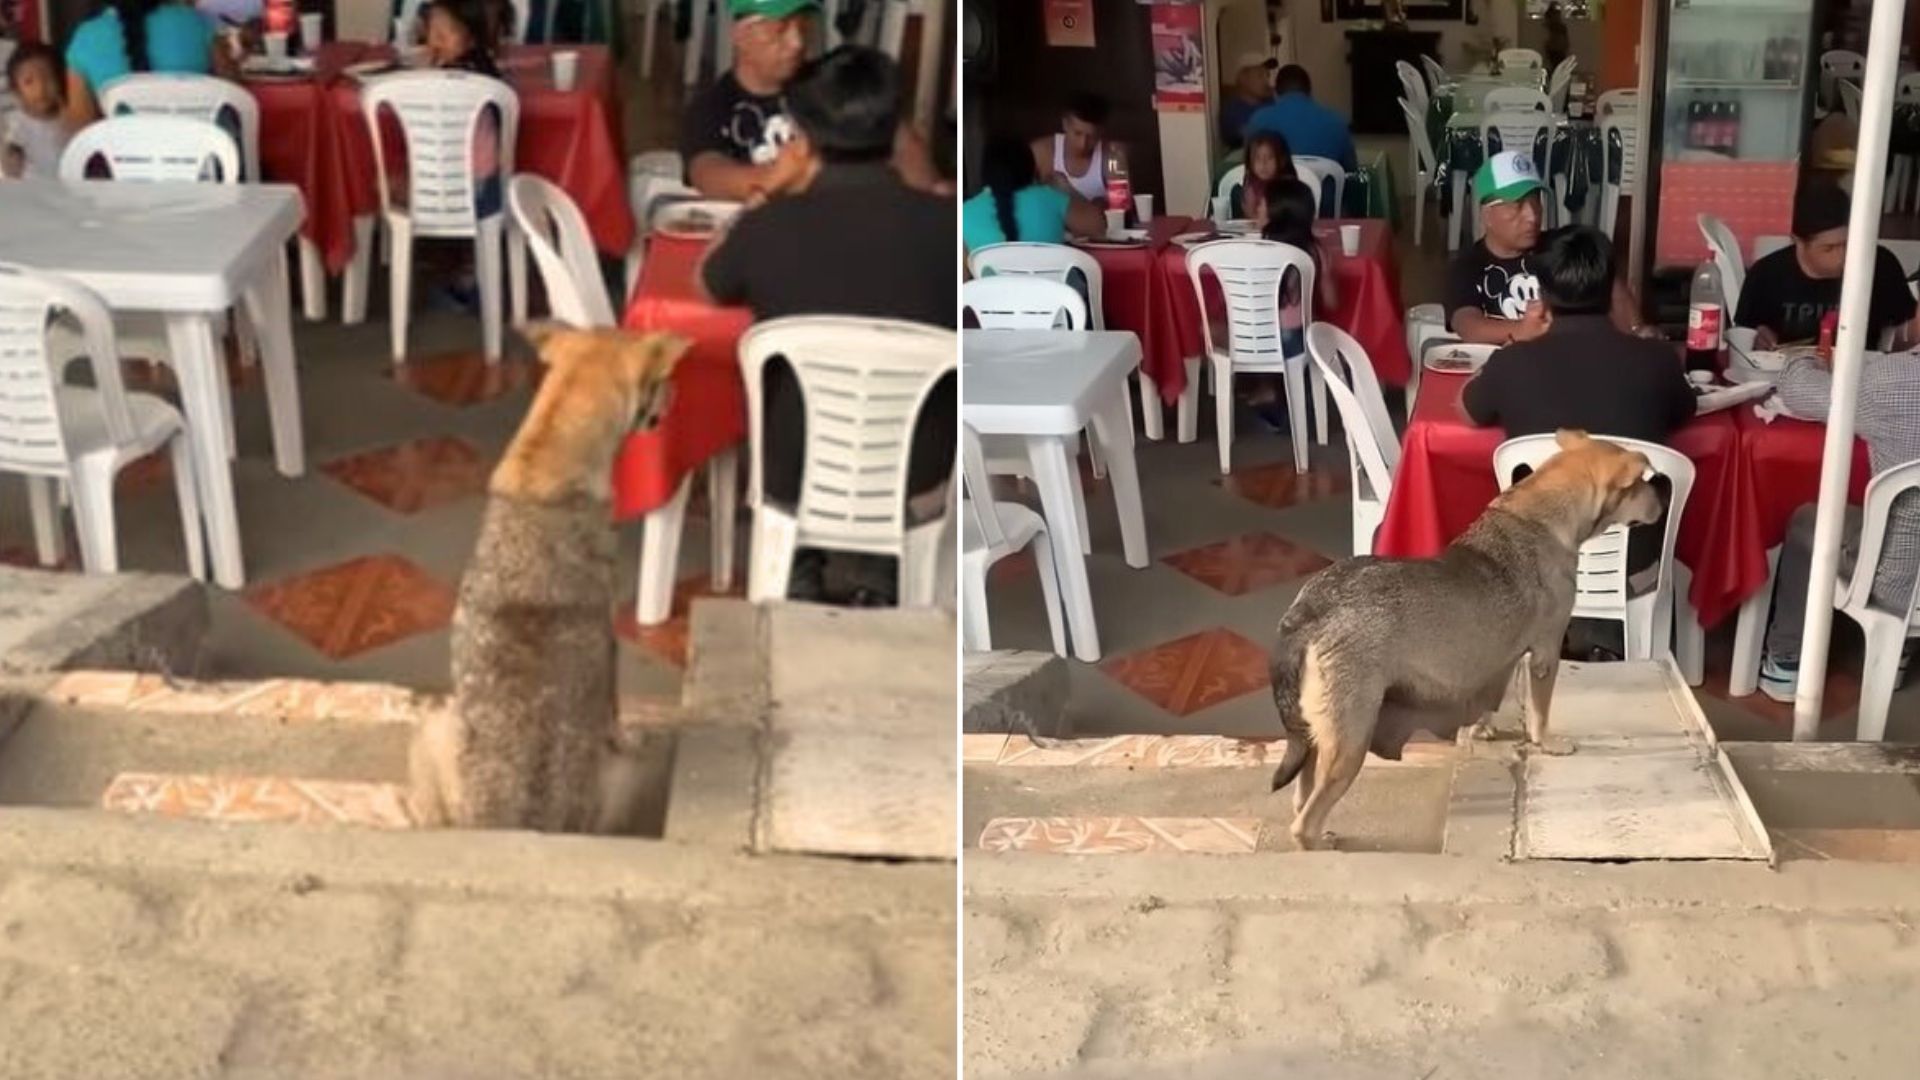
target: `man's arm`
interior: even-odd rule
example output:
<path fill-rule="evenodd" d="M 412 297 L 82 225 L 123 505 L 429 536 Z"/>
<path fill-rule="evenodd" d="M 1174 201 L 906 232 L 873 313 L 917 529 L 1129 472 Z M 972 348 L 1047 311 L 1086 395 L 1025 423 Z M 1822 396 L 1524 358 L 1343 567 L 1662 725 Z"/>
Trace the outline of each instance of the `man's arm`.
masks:
<path fill-rule="evenodd" d="M 712 243 L 703 256 L 696 276 L 705 297 L 717 305 L 740 305 L 747 299 L 743 268 L 742 246 L 739 242 L 740 228 L 749 214 L 742 214 L 734 219 Z"/>
<path fill-rule="evenodd" d="M 1643 332 L 1646 328 L 1640 317 L 1638 304 L 1624 280 L 1616 279 L 1613 284 L 1610 315 L 1616 327 L 1625 332 L 1638 334 Z"/>
<path fill-rule="evenodd" d="M 1499 382 L 1496 366 L 1501 358 L 1501 354 L 1495 354 L 1480 370 L 1470 377 L 1459 398 L 1460 413 L 1473 425 L 1482 427 L 1497 426 L 1501 421 L 1497 402 Z"/>
<path fill-rule="evenodd" d="M 1529 304 L 1525 316 L 1517 321 L 1485 315 L 1480 308 L 1471 306 L 1455 308 L 1451 323 L 1453 334 L 1469 344 L 1504 345 L 1532 340 L 1544 334 L 1551 323 L 1551 318 L 1543 303 L 1537 300 Z"/>
<path fill-rule="evenodd" d="M 738 162 L 719 151 L 700 152 L 689 161 L 687 178 L 692 186 L 707 198 L 744 202 L 754 193 L 768 191 L 774 177 L 774 164 L 755 165 Z"/>
<path fill-rule="evenodd" d="M 1776 385 L 1781 404 L 1794 416 L 1812 420 L 1823 420 L 1828 414 L 1831 397 L 1831 372 L 1814 357 L 1800 356 L 1790 361 L 1777 378 Z"/>
<path fill-rule="evenodd" d="M 953 194 L 952 185 L 941 176 L 934 162 L 928 142 L 910 124 L 902 123 L 897 131 L 894 149 L 893 166 L 906 185 L 917 190 L 944 195 Z"/>

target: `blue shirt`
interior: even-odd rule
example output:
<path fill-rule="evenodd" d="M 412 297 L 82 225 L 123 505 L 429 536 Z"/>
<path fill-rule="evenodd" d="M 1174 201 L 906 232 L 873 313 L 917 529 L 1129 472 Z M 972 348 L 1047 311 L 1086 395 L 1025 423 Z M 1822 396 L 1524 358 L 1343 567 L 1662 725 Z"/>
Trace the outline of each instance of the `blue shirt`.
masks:
<path fill-rule="evenodd" d="M 1037 184 L 1015 192 L 1013 199 L 1014 219 L 1019 231 L 1018 238 L 1007 237 L 1000 223 L 992 190 L 984 189 L 962 204 L 962 238 L 965 249 L 969 252 L 988 245 L 1017 240 L 1022 242 L 1061 243 L 1065 240 L 1069 195 L 1055 188 Z"/>
<path fill-rule="evenodd" d="M 162 73 L 205 74 L 211 72 L 211 50 L 215 35 L 213 23 L 195 9 L 171 2 L 152 11 L 146 19 L 147 70 Z M 96 98 L 105 85 L 135 70 L 127 52 L 124 32 L 117 10 L 110 8 L 78 25 L 66 51 L 66 65 L 82 77 Z"/>
<path fill-rule="evenodd" d="M 1274 132 L 1286 139 L 1290 154 L 1323 157 L 1336 161 L 1349 171 L 1357 169 L 1357 157 L 1347 119 L 1303 93 L 1292 92 L 1257 110 L 1247 123 L 1243 133 L 1249 138 L 1259 132 Z"/>
<path fill-rule="evenodd" d="M 1227 98 L 1220 110 L 1220 127 L 1223 140 L 1228 146 L 1235 147 L 1243 146 L 1245 129 L 1250 119 L 1263 107 L 1272 101 L 1249 102 L 1235 94 Z"/>

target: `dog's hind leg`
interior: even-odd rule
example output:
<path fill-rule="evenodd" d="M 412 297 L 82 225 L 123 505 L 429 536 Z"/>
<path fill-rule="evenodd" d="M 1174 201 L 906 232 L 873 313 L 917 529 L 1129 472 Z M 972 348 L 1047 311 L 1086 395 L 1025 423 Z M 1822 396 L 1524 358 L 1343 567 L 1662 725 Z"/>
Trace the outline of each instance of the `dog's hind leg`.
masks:
<path fill-rule="evenodd" d="M 1368 750 L 1367 743 L 1337 736 L 1332 740 L 1317 747 L 1314 755 L 1311 789 L 1302 801 L 1290 831 L 1300 850 L 1316 850 L 1332 846 L 1325 827 L 1330 811 L 1351 785 L 1363 765 Z M 1304 789 L 1309 780 L 1303 776 L 1301 782 Z"/>
<path fill-rule="evenodd" d="M 1332 807 L 1345 793 L 1363 765 L 1385 697 L 1385 688 L 1372 680 L 1368 671 L 1349 668 L 1330 673 L 1315 649 L 1309 651 L 1301 678 L 1300 715 L 1313 735 L 1309 775 L 1300 776 L 1295 818 L 1290 830 L 1298 846 L 1305 851 L 1325 847 L 1324 828 Z"/>
<path fill-rule="evenodd" d="M 1549 755 L 1571 754 L 1575 748 L 1570 739 L 1548 734 L 1549 708 L 1558 673 L 1558 654 L 1550 649 L 1536 649 L 1528 654 L 1523 666 L 1527 679 L 1527 692 L 1523 700 L 1528 743 L 1534 748 Z"/>
<path fill-rule="evenodd" d="M 1302 813 L 1313 790 L 1317 766 L 1317 754 L 1311 747 L 1307 753 L 1304 763 L 1294 783 L 1293 808 L 1296 818 Z"/>

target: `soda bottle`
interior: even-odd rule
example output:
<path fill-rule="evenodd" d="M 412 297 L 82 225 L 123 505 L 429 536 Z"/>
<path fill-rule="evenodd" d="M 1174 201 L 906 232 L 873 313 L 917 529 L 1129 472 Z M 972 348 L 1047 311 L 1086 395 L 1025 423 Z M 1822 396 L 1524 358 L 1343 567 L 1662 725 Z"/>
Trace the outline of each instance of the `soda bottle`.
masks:
<path fill-rule="evenodd" d="M 289 34 L 294 30 L 296 20 L 294 0 L 267 0 L 263 14 L 263 24 L 265 32 Z"/>
<path fill-rule="evenodd" d="M 1685 365 L 1688 371 L 1715 371 L 1719 369 L 1724 311 L 1723 293 L 1718 269 L 1710 258 L 1700 264 L 1693 277 L 1690 289 Z"/>
<path fill-rule="evenodd" d="M 1122 154 L 1110 145 L 1106 150 L 1104 173 L 1106 192 L 1107 209 L 1128 212 L 1132 205 L 1131 187 L 1126 163 Z"/>
<path fill-rule="evenodd" d="M 1837 333 L 1838 308 L 1827 311 L 1823 316 L 1820 325 L 1816 349 L 1817 354 L 1822 361 L 1831 363 L 1834 344 Z"/>

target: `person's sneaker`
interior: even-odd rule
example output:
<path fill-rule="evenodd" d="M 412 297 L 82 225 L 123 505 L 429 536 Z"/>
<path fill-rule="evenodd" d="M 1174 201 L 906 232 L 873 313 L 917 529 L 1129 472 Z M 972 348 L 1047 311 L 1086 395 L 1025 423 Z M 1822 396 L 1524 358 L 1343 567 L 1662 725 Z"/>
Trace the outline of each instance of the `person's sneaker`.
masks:
<path fill-rule="evenodd" d="M 1777 660 L 1770 654 L 1763 657 L 1759 680 L 1759 690 L 1774 702 L 1791 703 L 1795 700 L 1798 678 L 1798 662 L 1785 662 Z"/>
<path fill-rule="evenodd" d="M 1290 429 L 1289 419 L 1285 404 L 1277 399 L 1253 405 L 1252 410 L 1254 414 L 1271 434 L 1288 434 Z"/>

